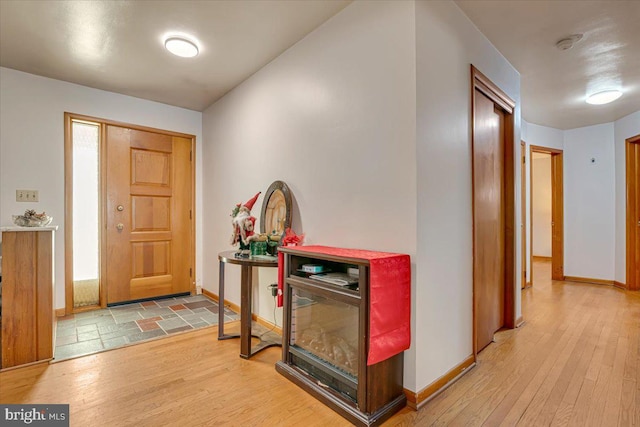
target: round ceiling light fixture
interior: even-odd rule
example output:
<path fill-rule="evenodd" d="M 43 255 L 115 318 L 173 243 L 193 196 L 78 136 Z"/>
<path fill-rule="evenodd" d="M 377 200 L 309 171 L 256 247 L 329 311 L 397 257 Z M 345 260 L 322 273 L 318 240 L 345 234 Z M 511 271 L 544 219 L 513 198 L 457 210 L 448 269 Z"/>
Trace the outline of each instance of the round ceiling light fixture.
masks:
<path fill-rule="evenodd" d="M 587 97 L 586 102 L 593 105 L 599 105 L 606 104 L 612 102 L 616 100 L 622 96 L 622 92 L 619 90 L 607 90 L 595 93 Z"/>
<path fill-rule="evenodd" d="M 188 58 L 194 57 L 198 55 L 199 51 L 198 46 L 192 41 L 182 36 L 170 36 L 165 39 L 164 45 L 167 50 L 173 54 L 177 56 Z"/>

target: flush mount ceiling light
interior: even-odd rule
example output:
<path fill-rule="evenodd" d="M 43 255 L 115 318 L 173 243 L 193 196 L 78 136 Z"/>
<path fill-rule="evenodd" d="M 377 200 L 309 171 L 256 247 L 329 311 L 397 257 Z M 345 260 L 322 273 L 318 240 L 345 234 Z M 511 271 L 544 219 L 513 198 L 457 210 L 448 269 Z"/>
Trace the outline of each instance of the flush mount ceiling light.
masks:
<path fill-rule="evenodd" d="M 165 47 L 168 51 L 177 56 L 188 58 L 197 56 L 199 52 L 197 45 L 192 41 L 180 36 L 171 36 L 166 38 L 164 44 Z"/>
<path fill-rule="evenodd" d="M 609 103 L 614 101 L 622 96 L 622 92 L 618 90 L 606 90 L 590 95 L 586 100 L 587 103 L 595 105 L 600 105 Z"/>

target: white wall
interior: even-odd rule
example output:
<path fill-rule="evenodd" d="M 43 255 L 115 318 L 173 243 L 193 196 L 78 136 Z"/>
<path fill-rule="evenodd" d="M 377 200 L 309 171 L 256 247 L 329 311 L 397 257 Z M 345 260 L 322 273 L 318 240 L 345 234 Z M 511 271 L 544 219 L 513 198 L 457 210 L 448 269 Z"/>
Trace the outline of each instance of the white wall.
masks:
<path fill-rule="evenodd" d="M 416 244 L 415 85 L 415 43 L 413 2 L 362 1 L 351 4 L 206 110 L 203 117 L 204 148 L 203 160 L 205 204 L 204 247 L 204 287 L 217 293 L 217 252 L 230 249 L 230 211 L 236 203 L 245 201 L 259 191 L 265 191 L 274 180 L 281 179 L 289 185 L 296 200 L 293 230 L 306 233 L 306 243 L 408 253 L 415 263 Z M 263 318 L 271 320 L 273 300 L 265 287 L 272 281 L 260 276 L 254 309 Z M 226 266 L 226 299 L 240 303 L 239 268 Z M 405 387 L 415 388 L 415 368 L 409 361 L 405 368 Z M 252 211 L 257 218 L 263 199 L 261 195 Z"/>
<path fill-rule="evenodd" d="M 56 235 L 55 264 L 55 281 L 56 285 L 55 308 L 63 308 L 65 303 L 64 277 L 64 111 L 117 121 L 186 133 L 195 135 L 197 140 L 196 165 L 196 237 L 196 278 L 202 270 L 201 205 L 201 183 L 202 113 L 37 76 L 5 68 L 0 68 L 0 176 L 0 225 L 12 225 L 11 215 L 22 212 L 27 208 L 46 212 L 54 217 L 53 224 L 60 226 Z M 39 203 L 15 202 L 15 189 L 34 189 L 39 191 Z"/>
<path fill-rule="evenodd" d="M 614 123 L 609 123 L 564 131 L 564 203 L 565 275 L 607 280 L 612 280 L 614 276 L 615 222 Z"/>
<path fill-rule="evenodd" d="M 552 148 L 562 150 L 564 146 L 564 131 L 557 129 L 531 123 L 527 123 L 527 139 L 525 140 L 529 145 L 540 146 L 548 148 Z"/>
<path fill-rule="evenodd" d="M 416 311 L 416 390 L 421 390 L 472 354 L 472 234 L 470 117 L 470 63 L 477 68 L 516 101 L 514 145 L 519 154 L 520 136 L 520 75 L 476 28 L 453 2 L 421 1 L 416 3 L 417 98 L 418 226 L 418 247 L 415 303 Z M 516 223 L 520 223 L 520 182 L 516 178 Z M 519 232 L 517 238 L 516 270 L 520 271 L 521 249 Z M 515 156 L 515 176 L 520 177 L 519 156 Z M 516 292 L 517 298 L 517 315 L 520 316 L 520 292 Z M 520 289 L 520 275 L 518 275 L 516 287 Z"/>
<path fill-rule="evenodd" d="M 552 233 L 551 223 L 552 221 L 552 204 L 551 181 L 551 155 L 545 154 L 541 154 L 539 158 L 535 156 L 532 162 L 533 167 L 532 182 L 532 205 L 533 241 L 533 256 L 551 257 L 552 253 L 551 249 Z"/>
<path fill-rule="evenodd" d="M 626 283 L 626 164 L 625 143 L 626 139 L 640 134 L 640 111 L 639 111 L 618 120 L 614 124 L 615 166 L 615 276 L 614 280 L 622 283 Z"/>

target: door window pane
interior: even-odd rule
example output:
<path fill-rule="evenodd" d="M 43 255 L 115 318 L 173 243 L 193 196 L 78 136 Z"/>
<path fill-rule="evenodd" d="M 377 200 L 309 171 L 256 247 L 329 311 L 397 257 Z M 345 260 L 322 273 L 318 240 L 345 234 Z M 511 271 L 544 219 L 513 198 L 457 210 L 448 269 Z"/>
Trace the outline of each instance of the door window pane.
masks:
<path fill-rule="evenodd" d="M 99 141 L 100 125 L 73 121 L 72 126 L 73 156 L 73 267 L 74 307 L 78 307 L 99 304 L 99 158 Z"/>

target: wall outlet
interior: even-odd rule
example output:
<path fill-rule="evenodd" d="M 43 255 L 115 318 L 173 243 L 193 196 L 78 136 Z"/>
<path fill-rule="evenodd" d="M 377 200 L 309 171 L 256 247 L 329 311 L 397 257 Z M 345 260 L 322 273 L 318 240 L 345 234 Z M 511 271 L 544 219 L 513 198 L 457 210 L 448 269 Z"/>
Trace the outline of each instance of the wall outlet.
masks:
<path fill-rule="evenodd" d="M 38 191 L 36 190 L 16 190 L 16 201 L 19 202 L 38 202 L 39 200 Z"/>

